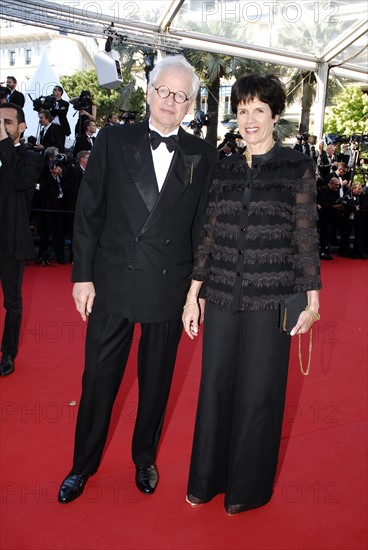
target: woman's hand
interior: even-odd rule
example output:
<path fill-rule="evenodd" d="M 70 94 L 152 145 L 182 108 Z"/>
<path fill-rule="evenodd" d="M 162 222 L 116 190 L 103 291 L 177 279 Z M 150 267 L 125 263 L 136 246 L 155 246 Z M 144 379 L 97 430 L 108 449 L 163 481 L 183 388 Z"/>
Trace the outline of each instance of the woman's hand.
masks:
<path fill-rule="evenodd" d="M 303 334 L 308 332 L 311 328 L 314 323 L 320 319 L 319 312 L 319 291 L 313 290 L 307 292 L 308 298 L 308 305 L 305 310 L 301 312 L 299 316 L 296 324 L 293 328 L 290 333 L 291 336 L 298 334 Z"/>

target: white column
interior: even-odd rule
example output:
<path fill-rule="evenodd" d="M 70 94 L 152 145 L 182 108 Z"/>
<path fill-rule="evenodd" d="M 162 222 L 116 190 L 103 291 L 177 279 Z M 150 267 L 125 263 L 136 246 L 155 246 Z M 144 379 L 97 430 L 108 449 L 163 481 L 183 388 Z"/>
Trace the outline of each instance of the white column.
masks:
<path fill-rule="evenodd" d="M 317 91 L 315 103 L 314 134 L 317 135 L 317 139 L 320 140 L 323 135 L 323 129 L 325 112 L 328 82 L 329 71 L 329 67 L 327 62 L 321 62 L 318 67 L 318 70 L 316 74 L 317 84 Z"/>

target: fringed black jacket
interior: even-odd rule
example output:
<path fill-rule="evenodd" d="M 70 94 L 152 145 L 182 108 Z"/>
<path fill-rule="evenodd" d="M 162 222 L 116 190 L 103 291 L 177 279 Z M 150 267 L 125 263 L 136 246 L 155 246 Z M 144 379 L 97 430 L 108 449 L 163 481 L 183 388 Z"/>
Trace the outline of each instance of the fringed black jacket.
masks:
<path fill-rule="evenodd" d="M 276 144 L 267 154 L 252 156 L 252 168 L 248 167 L 245 157 L 239 154 L 226 157 L 218 163 L 210 193 L 202 241 L 198 249 L 192 279 L 205 281 L 205 296 L 208 301 L 235 310 L 246 310 L 255 311 L 278 308 L 279 303 L 284 297 L 296 292 L 319 289 L 321 285 L 319 270 L 315 168 L 313 161 L 307 156 L 297 151 Z M 246 206 L 245 189 L 250 189 L 250 204 Z"/>

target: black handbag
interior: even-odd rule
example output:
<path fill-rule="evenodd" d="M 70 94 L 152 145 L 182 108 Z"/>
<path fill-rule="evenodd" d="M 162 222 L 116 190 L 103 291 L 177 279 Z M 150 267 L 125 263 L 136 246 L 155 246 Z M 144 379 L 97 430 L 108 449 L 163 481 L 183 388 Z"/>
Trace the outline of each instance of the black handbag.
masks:
<path fill-rule="evenodd" d="M 292 295 L 285 298 L 280 302 L 279 311 L 279 328 L 281 332 L 286 332 L 288 335 L 296 324 L 300 314 L 305 308 L 308 304 L 307 294 L 306 292 L 300 292 Z"/>

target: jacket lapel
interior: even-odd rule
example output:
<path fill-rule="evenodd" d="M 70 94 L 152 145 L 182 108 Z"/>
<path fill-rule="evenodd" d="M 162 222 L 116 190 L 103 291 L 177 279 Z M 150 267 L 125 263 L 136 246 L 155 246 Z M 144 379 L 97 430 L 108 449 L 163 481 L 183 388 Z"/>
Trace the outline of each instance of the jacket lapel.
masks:
<path fill-rule="evenodd" d="M 148 136 L 148 129 L 147 124 L 142 124 L 142 126 L 135 128 L 139 131 L 134 136 L 134 127 L 132 127 L 132 142 L 127 147 L 124 143 L 124 154 L 130 175 L 150 213 L 151 212 L 158 198 L 159 194 Z"/>
<path fill-rule="evenodd" d="M 194 171 L 202 156 L 198 154 L 192 154 L 191 140 L 187 140 L 187 134 L 181 127 L 179 130 L 179 144 L 173 158 L 162 189 L 155 204 L 140 233 L 146 232 L 158 221 L 167 214 L 185 190 L 188 185 L 192 184 Z"/>

